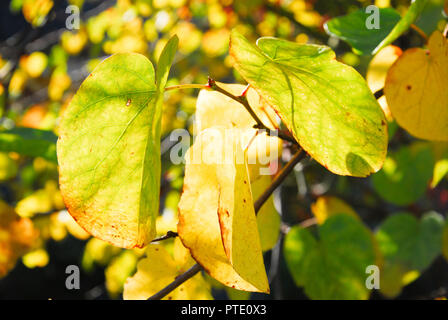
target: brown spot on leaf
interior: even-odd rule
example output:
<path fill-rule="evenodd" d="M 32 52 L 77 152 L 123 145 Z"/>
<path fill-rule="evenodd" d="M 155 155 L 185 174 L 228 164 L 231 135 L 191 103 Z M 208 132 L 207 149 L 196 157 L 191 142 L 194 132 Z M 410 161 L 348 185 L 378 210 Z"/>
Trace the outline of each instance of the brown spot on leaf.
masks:
<path fill-rule="evenodd" d="M 126 105 L 128 107 L 129 107 L 132 101 L 131 99 L 128 99 Z"/>
<path fill-rule="evenodd" d="M 412 88 L 412 86 L 411 85 L 407 85 L 406 88 L 407 90 L 411 90 Z"/>

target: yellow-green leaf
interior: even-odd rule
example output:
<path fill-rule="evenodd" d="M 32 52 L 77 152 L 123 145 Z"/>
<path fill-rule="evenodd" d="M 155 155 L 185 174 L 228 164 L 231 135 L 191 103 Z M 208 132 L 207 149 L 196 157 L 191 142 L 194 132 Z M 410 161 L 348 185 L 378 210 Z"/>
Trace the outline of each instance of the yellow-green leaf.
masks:
<path fill-rule="evenodd" d="M 174 259 L 162 245 L 158 245 L 150 244 L 146 250 L 146 257 L 139 261 L 137 265 L 137 271 L 132 277 L 128 278 L 124 286 L 123 298 L 127 300 L 142 300 L 147 299 L 171 283 L 178 276 L 185 271 L 182 267 L 182 265 L 178 265 Z M 167 300 L 191 300 L 195 299 L 200 300 L 212 299 L 210 292 L 210 287 L 200 273 L 184 283 L 163 298 Z"/>
<path fill-rule="evenodd" d="M 336 61 L 334 52 L 327 46 L 304 45 L 273 38 L 262 38 L 257 41 L 257 46 L 253 46 L 240 34 L 234 30 L 231 36 L 230 53 L 235 61 L 235 67 L 246 81 L 274 108 L 305 151 L 309 153 L 314 159 L 336 174 L 364 177 L 381 169 L 387 150 L 387 125 L 384 115 L 362 76 L 352 68 Z"/>
<path fill-rule="evenodd" d="M 329 218 L 337 214 L 347 214 L 359 219 L 357 214 L 352 207 L 342 200 L 336 197 L 328 196 L 323 196 L 318 198 L 316 202 L 311 205 L 312 214 L 313 213 L 317 220 L 318 224 L 322 224 Z"/>
<path fill-rule="evenodd" d="M 270 292 L 265 270 L 250 186 L 250 181 L 245 156 L 241 148 L 238 135 L 223 127 L 213 127 L 200 132 L 194 144 L 186 154 L 186 168 L 183 193 L 179 205 L 179 218 L 178 233 L 184 244 L 190 251 L 195 260 L 214 278 L 226 285 L 241 290 L 263 292 Z"/>
<path fill-rule="evenodd" d="M 70 213 L 81 226 L 94 236 L 118 246 L 128 248 L 143 247 L 155 237 L 155 219 L 158 214 L 160 176 L 160 137 L 161 105 L 165 84 L 178 39 L 173 37 L 162 54 L 156 76 L 152 65 L 146 57 L 136 53 L 116 54 L 99 64 L 92 73 L 83 83 L 62 116 L 57 147 L 58 160 L 60 167 L 60 187 L 66 205 Z"/>

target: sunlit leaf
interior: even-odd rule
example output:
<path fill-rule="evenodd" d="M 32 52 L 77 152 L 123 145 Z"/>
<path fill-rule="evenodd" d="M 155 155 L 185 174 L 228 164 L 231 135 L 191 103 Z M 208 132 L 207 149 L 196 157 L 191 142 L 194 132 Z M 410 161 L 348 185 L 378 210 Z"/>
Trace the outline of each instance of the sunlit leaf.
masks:
<path fill-rule="evenodd" d="M 173 258 L 162 245 L 158 245 L 150 244 L 146 250 L 146 257 L 138 262 L 136 274 L 127 280 L 124 286 L 123 298 L 127 300 L 135 300 L 146 299 L 159 291 L 173 281 L 176 277 L 180 275 L 184 267 L 177 265 Z M 210 286 L 204 280 L 201 274 L 197 274 L 192 278 L 185 282 L 173 291 L 163 299 L 172 300 L 183 300 L 187 299 L 196 300 L 194 299 L 202 300 L 211 299 Z"/>
<path fill-rule="evenodd" d="M 322 224 L 329 218 L 337 214 L 347 214 L 359 219 L 357 214 L 352 207 L 342 200 L 336 197 L 328 196 L 323 196 L 318 198 L 316 202 L 311 205 L 312 214 L 313 213 L 317 220 L 318 224 Z"/>
<path fill-rule="evenodd" d="M 250 181 L 245 158 L 239 142 L 238 136 L 223 127 L 215 127 L 202 131 L 198 135 L 195 142 L 186 154 L 186 169 L 184 183 L 184 190 L 179 205 L 179 219 L 178 232 L 184 244 L 190 251 L 195 260 L 214 278 L 226 285 L 241 290 L 251 291 L 270 292 L 265 271 L 257 225 L 250 186 Z"/>
<path fill-rule="evenodd" d="M 392 43 L 400 37 L 403 33 L 407 31 L 412 24 L 416 21 L 427 4 L 429 0 L 413 0 L 407 12 L 395 26 L 385 39 L 376 47 L 373 53 L 375 54 L 382 49 Z"/>
<path fill-rule="evenodd" d="M 270 173 L 266 167 L 273 163 L 280 157 L 282 144 L 281 139 L 274 137 L 270 137 L 265 133 L 261 133 L 256 136 L 257 130 L 253 128 L 256 122 L 242 104 L 216 91 L 201 90 L 199 94 L 196 106 L 196 129 L 198 132 L 216 126 L 221 126 L 231 129 L 238 129 L 241 136 L 241 146 L 247 149 L 248 162 L 251 181 L 258 179 L 260 175 Z M 277 126 L 277 117 L 272 108 L 264 103 L 254 89 L 251 88 L 247 91 L 246 96 L 251 107 L 259 118 L 268 128 L 273 129 Z M 246 86 L 235 84 L 231 84 L 217 83 L 220 87 L 233 94 L 239 96 L 245 90 Z"/>
<path fill-rule="evenodd" d="M 423 139 L 439 141 L 448 141 L 448 90 L 444 90 L 448 85 L 448 44 L 447 40 L 440 31 L 435 31 L 430 38 L 428 44 L 428 50 L 413 48 L 406 51 L 391 68 L 388 74 L 385 87 L 385 94 L 392 114 L 400 126 L 416 137 Z"/>
<path fill-rule="evenodd" d="M 319 228 L 319 240 L 308 230 L 297 226 L 292 228 L 285 238 L 284 249 L 285 258 L 290 272 L 297 286 L 303 287 L 307 296 L 312 299 L 368 299 L 370 292 L 365 285 L 367 267 L 374 264 L 376 260 L 373 239 L 369 230 L 358 220 L 346 214 L 341 214 L 329 217 Z"/>
<path fill-rule="evenodd" d="M 390 45 L 381 50 L 371 61 L 368 67 L 366 78 L 368 84 L 372 92 L 376 92 L 384 88 L 385 83 L 387 74 L 390 68 L 393 64 L 399 57 L 402 53 L 402 50 L 398 47 Z M 381 106 L 386 117 L 390 121 L 393 119 L 385 96 L 383 95 L 378 101 Z"/>
<path fill-rule="evenodd" d="M 7 152 L 15 152 L 26 156 L 37 157 L 42 157 L 50 161 L 55 162 L 57 161 L 56 156 L 56 143 L 57 137 L 52 131 L 48 131 L 29 128 L 16 128 L 4 131 L 0 131 L 0 150 Z"/>
<path fill-rule="evenodd" d="M 391 203 L 398 205 L 408 205 L 418 200 L 425 192 L 432 176 L 434 161 L 432 152 L 428 144 L 415 144 L 409 147 L 405 146 L 401 147 L 398 151 L 389 153 L 388 157 L 385 162 L 383 169 L 372 177 L 373 185 L 376 191 L 382 198 Z"/>
<path fill-rule="evenodd" d="M 445 224 L 444 230 L 443 233 L 442 253 L 446 260 L 448 260 L 448 219 Z"/>
<path fill-rule="evenodd" d="M 349 43 L 356 52 L 360 54 L 371 54 L 375 49 L 388 35 L 399 21 L 401 18 L 398 12 L 392 8 L 379 8 L 379 17 L 380 29 L 373 28 L 369 29 L 366 24 L 367 21 L 372 14 L 366 12 L 366 9 L 361 9 L 344 16 L 333 18 L 325 24 L 325 28 L 328 33 L 341 39 Z"/>
<path fill-rule="evenodd" d="M 376 238 L 378 242 L 380 250 L 384 257 L 384 265 L 381 271 L 381 285 L 380 289 L 382 293 L 389 297 L 396 297 L 401 291 L 402 287 L 415 280 L 425 269 L 429 267 L 436 257 L 441 253 L 442 243 L 442 236 L 444 221 L 442 216 L 434 212 L 423 215 L 421 222 L 411 215 L 404 213 L 395 214 L 384 221 L 376 234 Z"/>
<path fill-rule="evenodd" d="M 177 38 L 171 38 L 160 60 L 156 75 L 151 63 L 144 56 L 137 54 L 117 54 L 103 61 L 83 83 L 62 117 L 60 128 L 60 136 L 57 145 L 61 191 L 66 205 L 70 213 L 81 226 L 94 236 L 118 246 L 128 248 L 144 246 L 155 237 L 155 219 L 158 213 L 160 174 L 160 132 L 161 106 L 164 88 L 177 43 Z"/>
<path fill-rule="evenodd" d="M 276 245 L 279 238 L 281 222 L 280 216 L 275 208 L 274 203 L 274 198 L 272 195 L 263 205 L 260 209 L 257 214 L 257 222 L 261 245 L 263 251 L 267 251 L 272 249 Z M 271 176 L 267 175 L 262 175 L 259 179 L 252 182 L 251 184 L 252 194 L 255 202 L 261 194 L 267 189 L 272 182 Z"/>
<path fill-rule="evenodd" d="M 277 112 L 300 144 L 313 158 L 336 174 L 364 177 L 381 169 L 387 150 L 387 127 L 384 115 L 364 80 L 354 69 L 336 61 L 334 52 L 326 46 L 302 45 L 278 39 L 262 38 L 257 41 L 258 47 L 252 46 L 238 31 L 232 31 L 230 52 L 235 60 L 235 67 L 243 77 Z"/>
<path fill-rule="evenodd" d="M 434 188 L 448 175 L 448 143 L 437 143 L 434 147 L 435 158 L 435 162 L 432 181 L 431 182 L 431 187 Z"/>
<path fill-rule="evenodd" d="M 138 259 L 138 257 L 132 250 L 126 250 L 118 256 L 113 259 L 107 267 L 105 271 L 105 282 L 107 290 L 109 294 L 112 298 L 117 298 L 122 291 L 125 283 L 128 277 L 132 275 L 135 271 Z"/>

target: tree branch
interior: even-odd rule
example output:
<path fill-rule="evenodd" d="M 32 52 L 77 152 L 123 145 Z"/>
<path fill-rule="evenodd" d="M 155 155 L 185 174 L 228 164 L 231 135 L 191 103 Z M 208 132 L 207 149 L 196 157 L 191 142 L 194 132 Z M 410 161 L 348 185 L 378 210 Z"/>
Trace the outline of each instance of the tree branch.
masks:
<path fill-rule="evenodd" d="M 307 155 L 303 150 L 299 150 L 290 160 L 280 172 L 274 179 L 271 184 L 255 203 L 254 206 L 255 212 L 258 213 L 262 206 L 272 194 L 277 187 L 282 183 L 298 162 L 299 162 Z M 183 283 L 198 273 L 202 268 L 199 264 L 195 264 L 194 266 L 178 277 L 171 283 L 160 291 L 147 299 L 149 300 L 160 300 L 174 290 Z"/>
<path fill-rule="evenodd" d="M 278 137 L 281 139 L 292 143 L 298 145 L 296 140 L 290 136 L 279 130 L 273 130 L 264 125 L 264 124 L 252 108 L 249 103 L 246 94 L 248 87 L 244 90 L 243 95 L 236 96 L 224 89 L 217 85 L 215 80 L 209 78 L 208 83 L 208 87 L 213 90 L 223 94 L 228 97 L 243 105 L 250 114 L 257 124 L 253 127 L 256 129 L 265 130 L 268 135 L 271 135 L 271 131 L 275 131 L 278 132 Z"/>
<path fill-rule="evenodd" d="M 177 232 L 169 231 L 166 234 L 166 235 L 160 237 L 152 240 L 151 243 L 157 242 L 165 240 L 172 238 L 174 238 L 178 236 L 178 234 Z"/>
<path fill-rule="evenodd" d="M 202 270 L 202 268 L 199 264 L 195 264 L 189 269 L 186 272 L 179 276 L 171 283 L 163 289 L 155 294 L 149 298 L 147 299 L 150 300 L 160 300 L 186 281 L 194 276 L 200 271 Z"/>

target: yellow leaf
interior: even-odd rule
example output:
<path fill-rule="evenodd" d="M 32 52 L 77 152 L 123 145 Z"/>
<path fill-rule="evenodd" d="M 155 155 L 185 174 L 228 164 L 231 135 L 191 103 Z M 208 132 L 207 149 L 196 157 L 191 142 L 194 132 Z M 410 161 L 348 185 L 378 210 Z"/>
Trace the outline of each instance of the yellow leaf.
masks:
<path fill-rule="evenodd" d="M 262 250 L 265 251 L 271 250 L 276 244 L 279 237 L 279 234 L 281 222 L 280 216 L 277 212 L 274 206 L 273 196 L 271 196 L 263 205 L 258 212 L 257 217 L 258 230 L 260 235 L 260 239 Z M 257 180 L 252 182 L 251 185 L 254 203 L 258 198 L 267 188 L 271 184 L 272 180 L 271 176 L 263 175 Z"/>
<path fill-rule="evenodd" d="M 431 36 L 428 43 L 428 50 L 413 48 L 406 51 L 391 68 L 386 79 L 385 93 L 392 115 L 397 121 L 399 125 L 418 138 L 437 141 L 448 141 L 448 90 L 445 90 L 448 86 L 448 44 L 447 40 L 440 31 L 435 31 Z"/>
<path fill-rule="evenodd" d="M 317 220 L 318 224 L 323 224 L 326 219 L 337 214 L 347 214 L 352 216 L 356 218 L 359 218 L 357 214 L 352 207 L 342 200 L 336 197 L 328 196 L 323 196 L 318 198 L 318 199 L 315 203 L 311 205 L 311 209 Z"/>
<path fill-rule="evenodd" d="M 197 132 L 216 126 L 222 126 L 229 129 L 238 129 L 242 137 L 241 145 L 244 149 L 250 144 L 247 153 L 251 180 L 253 181 L 258 178 L 261 174 L 267 174 L 270 170 L 266 168 L 272 162 L 278 159 L 281 151 L 282 143 L 281 139 L 267 136 L 266 133 L 259 134 L 255 137 L 257 130 L 252 128 L 256 122 L 242 104 L 216 91 L 201 90 L 198 97 L 196 108 L 196 128 Z M 259 118 L 269 128 L 274 130 L 277 126 L 278 118 L 272 108 L 263 101 L 254 89 L 250 88 L 247 92 L 247 98 L 250 105 Z M 235 84 L 231 84 L 217 83 L 220 87 L 237 96 L 241 94 L 245 90 L 246 86 Z"/>
<path fill-rule="evenodd" d="M 195 260 L 214 278 L 226 285 L 241 290 L 260 292 L 269 292 L 269 287 L 264 266 L 260 242 L 250 187 L 250 181 L 243 153 L 238 140 L 238 135 L 222 127 L 216 127 L 202 131 L 186 155 L 186 168 L 183 193 L 179 205 L 179 216 L 178 233 L 183 243 L 190 251 Z"/>
<path fill-rule="evenodd" d="M 172 257 L 162 245 L 154 244 L 150 244 L 147 248 L 146 253 L 147 257 L 139 261 L 136 274 L 132 277 L 128 278 L 124 286 L 123 296 L 125 300 L 139 300 L 146 299 L 158 292 L 173 281 L 181 273 Z M 209 286 L 204 280 L 201 274 L 197 274 L 192 278 L 185 282 L 163 299 L 173 300 L 196 299 L 211 299 L 210 290 Z"/>
<path fill-rule="evenodd" d="M 368 67 L 366 78 L 368 84 L 373 93 L 379 90 L 384 88 L 385 83 L 387 74 L 389 69 L 399 57 L 402 53 L 402 50 L 396 46 L 390 45 L 381 50 L 378 54 L 374 56 Z M 386 98 L 383 96 L 378 100 L 388 120 L 391 121 L 392 117 Z"/>

